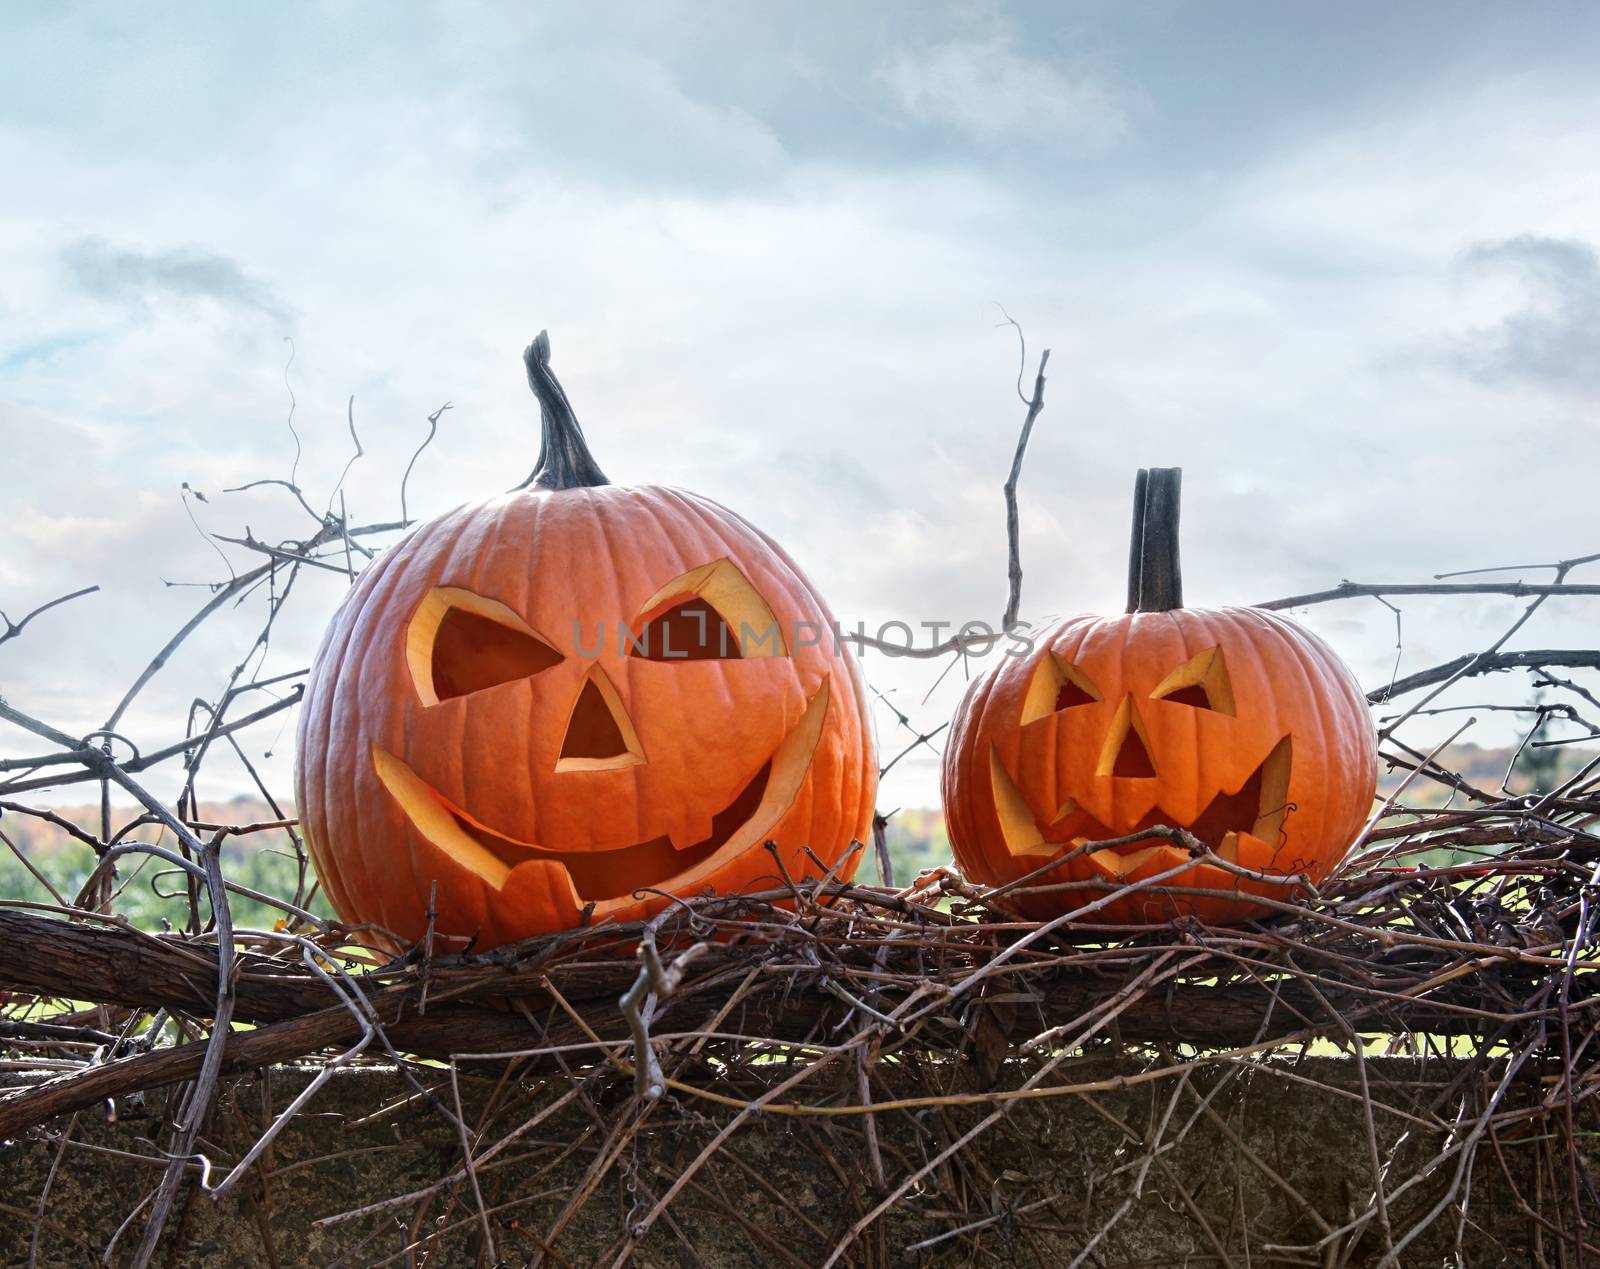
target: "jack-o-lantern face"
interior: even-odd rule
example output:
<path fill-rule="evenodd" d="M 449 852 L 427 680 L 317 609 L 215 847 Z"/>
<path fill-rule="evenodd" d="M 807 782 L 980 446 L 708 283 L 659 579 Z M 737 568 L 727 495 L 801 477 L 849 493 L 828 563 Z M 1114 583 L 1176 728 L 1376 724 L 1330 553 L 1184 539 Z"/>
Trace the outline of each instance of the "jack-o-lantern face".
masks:
<path fill-rule="evenodd" d="M 944 771 L 946 811 L 957 859 L 969 876 L 994 885 L 1016 880 L 1085 843 L 1127 836 L 1159 824 L 1188 830 L 1221 859 L 1254 871 L 1320 879 L 1340 860 L 1370 810 L 1376 775 L 1375 741 L 1364 698 L 1345 667 L 1319 639 L 1287 619 L 1253 609 L 1187 610 L 1178 608 L 1106 618 L 1077 617 L 1048 632 L 1027 658 L 1010 658 L 972 685 L 958 715 Z M 1293 897 L 1289 889 L 1190 859 L 1189 852 L 1158 837 L 1081 854 L 1046 874 L 1037 884 L 1095 882 L 1026 899 L 1031 911 L 1053 914 L 1111 897 L 1091 918 L 1104 923 L 1148 923 L 1188 912 L 1213 921 L 1237 920 L 1265 910 L 1248 896 Z M 1214 898 L 1117 889 L 1177 868 L 1161 885 L 1226 892 Z"/>
<path fill-rule="evenodd" d="M 364 574 L 335 619 L 314 668 L 302 722 L 298 787 L 302 819 L 320 875 L 341 917 L 381 924 L 406 939 L 422 935 L 432 892 L 438 933 L 490 945 L 608 917 L 637 920 L 680 895 L 781 886 L 767 840 L 774 840 L 792 877 L 818 874 L 805 849 L 832 865 L 869 828 L 876 773 L 859 670 L 835 638 L 829 612 L 784 552 L 732 512 L 694 494 L 664 488 L 599 485 L 535 489 L 468 505 L 424 525 Z"/>

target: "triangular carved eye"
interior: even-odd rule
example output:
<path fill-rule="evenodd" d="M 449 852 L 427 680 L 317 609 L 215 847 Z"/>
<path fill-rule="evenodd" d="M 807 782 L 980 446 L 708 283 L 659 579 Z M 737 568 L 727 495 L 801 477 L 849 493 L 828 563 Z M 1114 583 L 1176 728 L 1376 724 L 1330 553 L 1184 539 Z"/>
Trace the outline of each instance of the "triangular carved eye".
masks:
<path fill-rule="evenodd" d="M 1057 711 L 1077 705 L 1092 703 L 1097 699 L 1073 679 L 1067 679 L 1058 690 L 1054 706 Z"/>
<path fill-rule="evenodd" d="M 634 633 L 627 634 L 627 656 L 663 662 L 756 658 L 788 655 L 788 644 L 770 606 L 736 565 L 726 557 L 700 567 L 665 584 L 643 604 Z"/>
<path fill-rule="evenodd" d="M 1207 709 L 1230 716 L 1236 716 L 1234 696 L 1223 653 L 1220 647 L 1213 647 L 1198 654 L 1168 675 L 1151 694 L 1151 699 L 1160 699 L 1201 709 Z"/>
<path fill-rule="evenodd" d="M 1051 652 L 1044 657 L 1036 668 L 1024 704 L 1021 722 L 1025 724 L 1059 711 L 1077 706 L 1099 702 L 1104 699 L 1098 688 L 1082 669 Z"/>
<path fill-rule="evenodd" d="M 628 655 L 653 661 L 742 659 L 739 638 L 715 607 L 698 597 L 690 597 L 674 603 L 647 622 L 629 643 Z"/>
<path fill-rule="evenodd" d="M 419 696 L 427 706 L 535 675 L 560 663 L 564 657 L 506 605 L 459 588 L 439 587 L 430 592 L 414 615 L 407 632 L 407 660 Z"/>

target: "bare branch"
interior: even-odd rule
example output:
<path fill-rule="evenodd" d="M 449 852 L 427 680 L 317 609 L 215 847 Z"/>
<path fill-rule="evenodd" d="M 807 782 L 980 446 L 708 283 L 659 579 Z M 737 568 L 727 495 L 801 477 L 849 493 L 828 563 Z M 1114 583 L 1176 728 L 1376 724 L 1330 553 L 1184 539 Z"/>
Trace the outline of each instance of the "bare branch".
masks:
<path fill-rule="evenodd" d="M 1433 596 L 1472 595 L 1501 595 L 1517 597 L 1548 596 L 1600 596 L 1600 584 L 1464 583 L 1406 583 L 1372 584 L 1343 581 L 1338 586 L 1325 590 L 1260 603 L 1251 606 L 1268 610 L 1284 610 L 1310 606 L 1320 603 L 1359 597 L 1375 597 L 1402 595 Z"/>
<path fill-rule="evenodd" d="M 0 645 L 19 636 L 30 621 L 47 611 L 81 597 L 98 592 L 99 585 L 91 585 L 51 600 L 37 607 L 22 617 L 19 621 L 14 622 L 0 609 L 0 621 L 7 627 L 0 634 Z"/>
<path fill-rule="evenodd" d="M 1442 683 L 1509 669 L 1523 669 L 1538 670 L 1548 666 L 1600 669 L 1600 651 L 1582 650 L 1529 650 L 1509 653 L 1469 654 L 1404 677 L 1382 689 L 1376 689 L 1368 693 L 1369 702 L 1379 704 L 1421 689 Z"/>
<path fill-rule="evenodd" d="M 436 437 L 439 421 L 443 414 L 452 408 L 452 403 L 447 401 L 428 416 L 429 429 L 427 435 L 412 455 L 405 469 L 400 485 L 401 523 L 410 524 L 406 498 L 409 479 L 416 462 Z"/>

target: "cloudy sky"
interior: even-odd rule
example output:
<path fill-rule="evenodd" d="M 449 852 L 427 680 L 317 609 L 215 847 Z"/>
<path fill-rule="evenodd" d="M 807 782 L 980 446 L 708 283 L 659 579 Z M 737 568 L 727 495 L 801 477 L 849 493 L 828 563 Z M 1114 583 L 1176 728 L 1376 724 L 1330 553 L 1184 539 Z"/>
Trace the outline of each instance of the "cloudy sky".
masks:
<path fill-rule="evenodd" d="M 731 505 L 789 546 L 846 621 L 997 619 L 1005 595 L 1001 486 L 1021 418 L 1012 314 L 1052 356 L 1048 400 L 1022 482 L 1025 617 L 1120 608 L 1129 492 L 1138 465 L 1183 465 L 1189 602 L 1249 602 L 1355 580 L 1422 580 L 1442 570 L 1543 561 L 1600 550 L 1595 501 L 1600 451 L 1600 8 L 1590 4 L 1390 3 L 667 3 L 162 5 L 121 1 L 8 7 L 0 24 L 0 404 L 0 606 L 15 616 L 60 591 L 99 582 L 104 593 L 44 618 L 0 652 L 0 692 L 74 731 L 95 727 L 142 664 L 195 607 L 227 566 L 200 532 L 301 535 L 306 519 L 280 488 L 225 495 L 224 488 L 291 472 L 290 391 L 307 496 L 324 506 L 349 456 L 348 397 L 366 450 L 343 484 L 353 516 L 394 518 L 399 475 L 440 403 L 454 403 L 410 483 L 411 509 L 430 514 L 519 480 L 537 447 L 518 351 L 543 326 L 598 456 L 615 481 L 685 485 Z M 227 615 L 142 697 L 125 730 L 150 744 L 241 658 L 254 610 Z M 1402 673 L 1485 644 L 1516 612 L 1515 600 L 1406 603 Z M 1371 686 L 1394 668 L 1394 617 L 1370 600 L 1307 613 Z M 340 588 L 332 577 L 306 587 L 265 660 L 268 674 L 305 664 Z M 870 658 L 868 673 L 923 723 L 949 716 L 954 678 L 923 703 L 937 670 Z M 1527 634 L 1531 646 L 1593 646 L 1600 603 L 1565 600 Z M 884 805 L 931 803 L 935 763 L 902 765 Z M 292 731 L 259 740 L 282 772 Z M 183 481 L 209 498 L 184 506 Z"/>

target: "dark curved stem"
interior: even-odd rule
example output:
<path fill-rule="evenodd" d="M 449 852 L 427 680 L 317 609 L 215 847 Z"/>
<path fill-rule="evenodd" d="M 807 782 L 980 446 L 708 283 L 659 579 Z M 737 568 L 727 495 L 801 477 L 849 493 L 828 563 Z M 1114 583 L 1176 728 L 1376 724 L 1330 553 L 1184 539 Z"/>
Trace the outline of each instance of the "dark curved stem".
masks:
<path fill-rule="evenodd" d="M 604 485 L 610 483 L 589 451 L 579 424 L 565 392 L 550 367 L 550 344 L 547 332 L 542 331 L 523 353 L 529 384 L 540 404 L 542 420 L 542 440 L 540 456 L 534 471 L 518 488 L 560 490 Z"/>
<path fill-rule="evenodd" d="M 1181 468 L 1154 468 L 1138 472 L 1135 492 L 1133 525 L 1130 554 L 1128 613 L 1169 611 L 1183 607 L 1179 541 Z"/>

